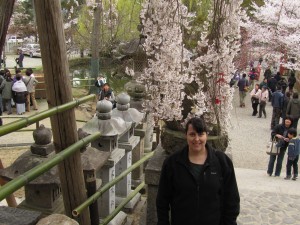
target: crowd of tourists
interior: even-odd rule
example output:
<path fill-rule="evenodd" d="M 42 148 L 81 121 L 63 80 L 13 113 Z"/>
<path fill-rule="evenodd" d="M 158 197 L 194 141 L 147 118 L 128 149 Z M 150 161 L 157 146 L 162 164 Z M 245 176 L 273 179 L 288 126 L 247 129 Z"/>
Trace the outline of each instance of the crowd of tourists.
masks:
<path fill-rule="evenodd" d="M 7 115 L 13 114 L 14 110 L 13 109 L 14 107 L 17 115 L 21 115 L 31 110 L 31 104 L 34 110 L 38 110 L 37 103 L 35 97 L 35 88 L 38 82 L 34 75 L 33 70 L 29 68 L 25 70 L 25 75 L 23 75 L 21 69 L 15 69 L 15 75 L 12 75 L 9 69 L 0 70 L 0 114 L 2 115 L 3 112 L 7 112 Z"/>
<path fill-rule="evenodd" d="M 269 66 L 264 72 L 264 79 L 259 83 L 259 77 L 260 71 L 254 68 L 251 69 L 248 75 L 245 72 L 236 84 L 239 89 L 240 107 L 246 107 L 245 102 L 245 98 L 248 93 L 250 95 L 252 110 L 252 116 L 257 116 L 257 118 L 267 118 L 266 107 L 268 101 L 272 107 L 272 112 L 270 125 L 271 133 L 271 140 L 276 144 L 277 152 L 270 155 L 267 171 L 268 176 L 272 176 L 274 171 L 274 177 L 280 177 L 284 156 L 287 152 L 286 174 L 285 179 L 291 179 L 296 180 L 298 176 L 298 163 L 300 151 L 300 139 L 297 135 L 297 131 L 298 121 L 300 117 L 300 103 L 299 94 L 294 90 L 294 86 L 296 83 L 295 71 L 291 71 L 288 79 L 284 78 L 280 72 L 273 75 Z M 293 166 L 293 175 L 291 169 Z"/>

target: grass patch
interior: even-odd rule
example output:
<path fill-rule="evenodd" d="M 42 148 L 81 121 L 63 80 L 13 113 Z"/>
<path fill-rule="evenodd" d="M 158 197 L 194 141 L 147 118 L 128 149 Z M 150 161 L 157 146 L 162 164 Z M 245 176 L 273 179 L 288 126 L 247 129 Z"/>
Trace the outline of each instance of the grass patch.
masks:
<path fill-rule="evenodd" d="M 88 90 L 84 88 L 72 88 L 72 94 L 74 98 L 78 98 L 83 97 L 88 95 Z"/>

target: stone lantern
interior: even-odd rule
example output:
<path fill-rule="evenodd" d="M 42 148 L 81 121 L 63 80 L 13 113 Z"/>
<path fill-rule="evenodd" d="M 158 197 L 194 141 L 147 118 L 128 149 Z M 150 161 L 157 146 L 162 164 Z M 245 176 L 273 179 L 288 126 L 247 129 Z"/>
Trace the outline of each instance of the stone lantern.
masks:
<path fill-rule="evenodd" d="M 26 209 L 32 209 L 37 211 L 41 211 L 45 215 L 56 213 L 64 213 L 64 209 L 61 192 L 61 185 L 58 173 L 57 165 L 34 180 L 25 185 L 25 199 L 18 207 Z M 17 158 L 15 162 L 10 166 L 4 169 L 0 170 L 0 176 L 4 179 L 8 181 L 13 179 L 26 172 L 38 165 L 42 163 L 50 158 L 54 155 L 54 146 L 51 142 L 52 137 L 52 133 L 50 129 L 45 127 L 42 125 L 32 133 L 35 141 L 35 142 L 31 147 L 31 151 L 27 151 Z"/>
<path fill-rule="evenodd" d="M 145 115 L 134 108 L 129 108 L 130 96 L 125 93 L 120 93 L 116 98 L 116 103 L 117 101 L 116 107 L 112 112 L 112 117 L 121 117 L 124 121 L 128 122 L 132 122 L 133 126 L 133 129 L 139 125 L 142 121 Z M 134 162 L 138 161 L 143 155 L 144 140 L 141 147 L 141 139 L 139 135 L 131 135 L 126 142 L 120 140 L 118 145 L 126 151 L 125 155 L 124 160 L 120 162 L 119 167 L 116 173 L 120 173 L 124 170 L 132 165 L 132 153 L 134 156 Z M 116 186 L 116 197 L 117 195 L 116 201 L 117 205 L 121 203 L 122 200 L 128 196 L 131 192 L 131 172 L 119 182 Z M 126 208 L 132 210 L 139 199 L 141 194 L 137 194 L 125 207 Z M 140 181 L 141 179 L 139 175 Z M 145 136 L 141 135 L 143 137 Z"/>
<path fill-rule="evenodd" d="M 82 131 L 88 134 L 92 134 L 96 132 L 101 132 L 101 137 L 91 143 L 91 147 L 95 148 L 101 151 L 105 151 L 110 153 L 108 160 L 98 173 L 95 175 L 100 178 L 104 184 L 109 182 L 113 180 L 119 167 L 119 164 L 123 159 L 125 155 L 125 150 L 120 148 L 119 147 L 118 142 L 121 140 L 125 142 L 128 141 L 132 132 L 132 122 L 125 122 L 121 117 L 113 118 L 111 116 L 112 112 L 112 103 L 106 100 L 102 100 L 97 103 L 96 109 L 97 111 L 95 116 L 82 127 Z M 104 218 L 114 211 L 116 202 L 115 199 L 115 187 L 111 187 L 108 191 L 103 194 L 101 198 L 98 199 L 99 211 L 100 218 Z M 114 224 L 122 224 L 126 217 L 126 214 L 120 211 L 111 223 Z"/>

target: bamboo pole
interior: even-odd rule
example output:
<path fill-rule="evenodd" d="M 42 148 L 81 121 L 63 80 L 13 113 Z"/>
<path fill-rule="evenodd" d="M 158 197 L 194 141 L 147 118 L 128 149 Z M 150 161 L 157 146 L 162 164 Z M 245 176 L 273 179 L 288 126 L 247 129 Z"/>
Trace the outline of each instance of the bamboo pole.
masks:
<path fill-rule="evenodd" d="M 60 152 L 55 155 L 50 159 L 42 163 L 21 175 L 6 184 L 2 187 L 0 189 L 0 201 L 1 201 L 6 197 L 36 178 L 50 169 L 73 155 L 74 153 L 79 152 L 80 149 L 88 144 L 93 141 L 97 139 L 101 136 L 100 132 L 97 132 L 84 138 L 70 146 L 63 151 Z"/>
<path fill-rule="evenodd" d="M 14 122 L 6 124 L 0 127 L 0 137 L 7 134 L 23 128 L 28 126 L 39 121 L 62 112 L 72 109 L 77 106 L 81 104 L 90 100 L 94 100 L 95 96 L 96 95 L 92 94 L 76 100 L 64 104 L 41 112 L 35 115 L 30 116 L 25 118 L 23 118 Z"/>
<path fill-rule="evenodd" d="M 44 72 L 46 88 L 47 100 L 50 108 L 58 106 L 68 102 L 72 101 L 72 93 L 71 84 L 69 81 L 69 66 L 66 51 L 66 45 L 64 31 L 64 27 L 62 15 L 61 0 L 34 0 L 37 25 L 39 36 L 39 40 L 41 48 L 42 61 Z M 76 153 L 58 165 L 63 197 L 64 201 L 65 212 L 67 216 L 72 217 L 72 209 L 87 199 L 83 174 L 80 156 L 80 151 Z M 51 117 L 51 124 L 55 149 L 57 153 L 75 143 L 78 139 L 74 108 Z M 90 225 L 89 209 L 88 209 L 76 220 L 82 225 Z"/>
<path fill-rule="evenodd" d="M 9 207 L 17 207 L 17 203 L 15 198 L 13 194 L 9 194 L 11 195 L 6 196 L 6 200 Z M 8 182 L 4 181 L 1 177 L 0 180 L 0 185 L 2 186 L 6 184 Z M 0 160 L 0 169 L 4 169 L 1 159 Z"/>
<path fill-rule="evenodd" d="M 154 155 L 155 151 L 153 151 L 149 153 L 140 160 L 128 168 L 119 175 L 114 179 L 105 185 L 93 195 L 75 209 L 74 209 L 72 213 L 76 217 L 80 215 L 80 213 L 88 207 L 99 198 L 101 197 L 103 193 L 104 193 L 113 186 L 126 176 L 127 174 L 131 172 L 138 167 L 143 163 L 149 159 Z"/>
<path fill-rule="evenodd" d="M 116 209 L 109 215 L 108 215 L 100 225 L 106 225 L 119 213 L 126 204 L 140 192 L 140 190 L 144 188 L 145 184 L 144 180 L 135 190 L 128 195 L 126 199 L 122 201 L 120 205 L 118 205 Z"/>

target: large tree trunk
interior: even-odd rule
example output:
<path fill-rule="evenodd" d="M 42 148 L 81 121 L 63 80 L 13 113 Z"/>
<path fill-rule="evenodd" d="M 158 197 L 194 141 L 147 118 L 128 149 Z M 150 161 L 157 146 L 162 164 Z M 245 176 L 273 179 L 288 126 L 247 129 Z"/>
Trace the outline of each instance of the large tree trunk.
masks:
<path fill-rule="evenodd" d="M 43 66 L 46 86 L 47 100 L 50 108 L 58 106 L 68 102 L 72 101 L 72 91 L 69 76 L 69 68 L 66 51 L 65 39 L 61 9 L 60 0 L 35 0 L 35 7 L 37 24 L 41 49 Z M 59 171 L 66 215 L 72 218 L 72 210 L 82 203 L 87 198 L 86 193 L 80 156 L 80 151 L 59 164 Z M 51 117 L 51 124 L 53 132 L 53 136 L 56 152 L 59 152 L 74 143 L 78 140 L 74 109 L 72 109 Z M 82 225 L 90 224 L 89 212 L 87 208 L 77 220 Z"/>
<path fill-rule="evenodd" d="M 14 6 L 15 0 L 0 0 L 0 61 L 1 63 L 2 50 L 3 52 L 5 41 L 6 35 L 8 28 L 11 16 L 13 12 L 13 8 Z"/>
<path fill-rule="evenodd" d="M 95 3 L 97 5 L 94 10 L 94 15 L 93 28 L 91 46 L 91 56 L 92 54 L 91 61 L 91 78 L 94 78 L 96 81 L 98 74 L 99 76 L 99 46 L 100 26 L 100 22 L 101 2 L 100 0 L 96 0 Z M 91 86 L 90 93 L 95 93 L 96 91 L 96 87 L 92 85 Z"/>

